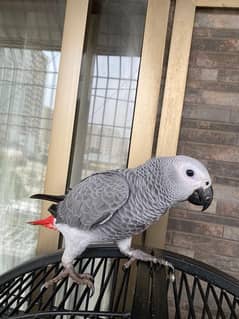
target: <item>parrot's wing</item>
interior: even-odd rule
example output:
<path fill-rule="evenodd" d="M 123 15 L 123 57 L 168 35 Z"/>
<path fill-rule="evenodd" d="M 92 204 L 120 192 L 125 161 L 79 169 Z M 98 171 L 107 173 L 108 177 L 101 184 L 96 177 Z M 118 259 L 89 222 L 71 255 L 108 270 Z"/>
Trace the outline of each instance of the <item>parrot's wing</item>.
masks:
<path fill-rule="evenodd" d="M 71 190 L 64 200 L 64 205 L 61 210 L 60 215 L 64 212 L 64 216 L 62 216 L 65 222 L 70 225 L 84 229 L 91 229 L 100 224 L 102 224 L 109 220 L 128 200 L 130 192 L 129 186 L 127 180 L 117 172 L 111 171 L 112 172 L 97 173 L 85 179 Z"/>

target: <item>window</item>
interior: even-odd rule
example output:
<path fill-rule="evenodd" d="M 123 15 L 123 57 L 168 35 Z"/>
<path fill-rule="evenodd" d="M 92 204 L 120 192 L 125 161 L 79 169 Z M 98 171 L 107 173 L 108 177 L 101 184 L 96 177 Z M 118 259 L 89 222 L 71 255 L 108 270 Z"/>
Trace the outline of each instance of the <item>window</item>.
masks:
<path fill-rule="evenodd" d="M 0 245 L 0 271 L 3 272 L 26 259 L 34 255 L 37 241 L 38 229 L 30 226 L 25 222 L 38 218 L 40 213 L 40 203 L 29 199 L 30 194 L 42 191 L 45 179 L 45 175 L 48 152 L 48 147 L 51 128 L 51 123 L 60 57 L 61 40 L 64 20 L 65 1 L 33 1 L 14 0 L 0 2 L 0 119 L 1 123 L 0 128 L 0 212 L 1 216 L 0 233 L 1 240 Z"/>

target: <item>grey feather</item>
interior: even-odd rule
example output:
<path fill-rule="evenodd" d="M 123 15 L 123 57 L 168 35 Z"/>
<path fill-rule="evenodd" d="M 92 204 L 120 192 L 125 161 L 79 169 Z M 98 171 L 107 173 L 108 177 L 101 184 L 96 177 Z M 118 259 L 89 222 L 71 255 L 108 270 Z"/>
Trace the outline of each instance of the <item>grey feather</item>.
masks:
<path fill-rule="evenodd" d="M 116 241 L 124 239 L 141 232 L 158 220 L 167 210 L 178 202 L 186 200 L 200 187 L 205 189 L 211 187 L 211 180 L 208 172 L 204 165 L 195 159 L 185 156 L 174 156 L 170 157 L 154 158 L 139 166 L 133 169 L 123 169 L 94 174 L 83 180 L 65 195 L 65 199 L 57 204 L 56 225 L 61 232 L 61 225 L 67 225 L 81 231 L 89 231 L 91 236 L 96 240 L 105 241 Z M 194 176 L 187 176 L 187 170 L 194 171 Z"/>
<path fill-rule="evenodd" d="M 59 203 L 57 214 L 57 223 L 63 223 L 86 230 L 94 228 L 99 224 L 103 224 L 113 216 L 128 200 L 130 192 L 128 183 L 126 179 L 116 171 L 108 171 L 110 172 L 98 173 L 93 175 L 83 180 L 70 191 L 63 202 Z"/>

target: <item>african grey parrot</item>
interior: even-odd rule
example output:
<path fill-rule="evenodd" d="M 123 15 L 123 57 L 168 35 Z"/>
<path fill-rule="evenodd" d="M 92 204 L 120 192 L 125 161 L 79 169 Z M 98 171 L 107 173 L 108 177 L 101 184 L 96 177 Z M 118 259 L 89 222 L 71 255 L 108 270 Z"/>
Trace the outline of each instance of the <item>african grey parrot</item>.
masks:
<path fill-rule="evenodd" d="M 50 210 L 55 215 L 54 226 L 63 234 L 65 241 L 65 247 L 62 259 L 64 270 L 56 277 L 48 281 L 45 286 L 52 284 L 69 275 L 78 284 L 84 284 L 93 289 L 93 279 L 91 275 L 76 273 L 73 266 L 73 260 L 83 252 L 90 243 L 106 241 L 116 242 L 121 252 L 130 258 L 126 266 L 130 265 L 133 260 L 139 260 L 157 262 L 172 269 L 172 265 L 164 260 L 156 258 L 140 250 L 131 249 L 131 241 L 132 235 L 141 233 L 160 218 L 169 208 L 179 202 L 187 200 L 194 204 L 203 206 L 203 210 L 207 209 L 211 203 L 213 198 L 212 182 L 208 172 L 204 165 L 196 159 L 186 156 L 179 155 L 170 157 L 153 158 L 142 165 L 132 169 L 125 169 L 113 170 L 94 174 L 84 179 L 64 196 L 58 196 L 42 194 L 33 195 L 32 198 L 37 198 L 55 201 Z M 49 218 L 42 221 L 34 222 L 32 224 L 49 224 Z"/>

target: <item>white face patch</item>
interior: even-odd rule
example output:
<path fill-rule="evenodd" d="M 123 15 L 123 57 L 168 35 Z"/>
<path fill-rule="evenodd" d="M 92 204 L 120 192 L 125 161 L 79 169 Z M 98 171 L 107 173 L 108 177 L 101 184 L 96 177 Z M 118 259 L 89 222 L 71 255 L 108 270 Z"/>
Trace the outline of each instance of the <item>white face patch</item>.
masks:
<path fill-rule="evenodd" d="M 182 196 L 182 200 L 186 199 L 196 190 L 200 188 L 205 189 L 211 186 L 212 182 L 207 169 L 202 163 L 195 159 L 187 156 L 183 156 L 179 155 L 180 156 L 176 156 L 173 162 L 173 168 L 171 172 L 170 176 L 174 181 L 175 192 L 177 192 L 178 196 Z"/>

